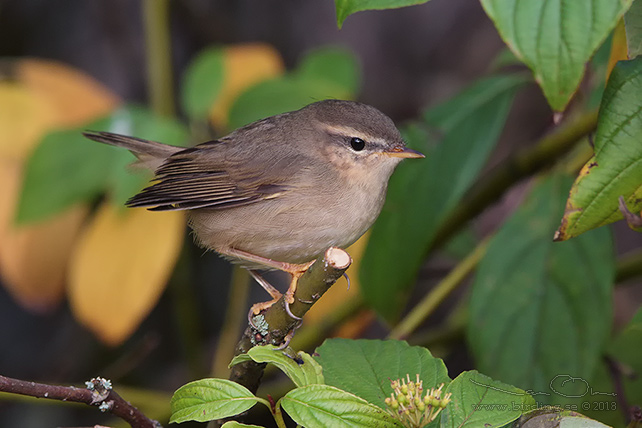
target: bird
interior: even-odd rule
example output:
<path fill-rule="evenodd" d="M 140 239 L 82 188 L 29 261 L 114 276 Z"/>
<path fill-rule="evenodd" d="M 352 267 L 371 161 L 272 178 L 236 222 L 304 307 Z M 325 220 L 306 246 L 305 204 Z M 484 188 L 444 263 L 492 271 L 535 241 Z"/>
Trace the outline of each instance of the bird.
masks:
<path fill-rule="evenodd" d="M 292 302 L 298 279 L 325 250 L 331 247 L 345 248 L 362 236 L 376 220 L 384 204 L 388 181 L 396 166 L 405 158 L 424 158 L 423 154 L 407 147 L 393 121 L 375 107 L 355 101 L 329 99 L 312 103 L 298 110 L 275 115 L 238 128 L 226 136 L 186 148 L 103 131 L 88 131 L 83 133 L 88 139 L 127 149 L 137 157 L 136 164 L 155 172 L 149 185 L 125 203 L 130 207 L 144 207 L 153 211 L 187 210 L 189 224 L 198 244 L 246 268 L 271 296 L 272 300 L 253 305 L 249 315 L 257 315 L 280 298 L 282 294 L 261 277 L 259 270 L 280 270 L 289 273 L 292 279 L 285 296 L 286 310 Z"/>

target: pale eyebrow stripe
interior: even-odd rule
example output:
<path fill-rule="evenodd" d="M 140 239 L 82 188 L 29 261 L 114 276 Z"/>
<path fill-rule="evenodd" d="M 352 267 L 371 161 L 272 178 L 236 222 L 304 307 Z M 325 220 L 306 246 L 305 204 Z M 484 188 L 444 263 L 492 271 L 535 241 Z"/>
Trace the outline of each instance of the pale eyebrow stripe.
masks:
<path fill-rule="evenodd" d="M 327 131 L 345 136 L 346 137 L 355 137 L 360 138 L 367 142 L 378 144 L 386 144 L 385 140 L 381 138 L 375 137 L 371 135 L 355 129 L 351 127 L 342 125 L 331 125 L 323 124 L 323 126 Z"/>

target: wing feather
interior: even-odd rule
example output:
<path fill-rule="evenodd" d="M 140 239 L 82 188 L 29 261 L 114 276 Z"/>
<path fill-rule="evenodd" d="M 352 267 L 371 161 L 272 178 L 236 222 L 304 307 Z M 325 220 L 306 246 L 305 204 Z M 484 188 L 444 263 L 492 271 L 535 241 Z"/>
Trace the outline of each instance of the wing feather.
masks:
<path fill-rule="evenodd" d="M 130 199 L 126 204 L 131 207 L 146 207 L 155 211 L 196 209 L 201 208 L 210 208 L 221 209 L 235 207 L 277 197 L 289 188 L 283 182 L 290 174 L 265 174 L 266 168 L 245 168 L 241 165 L 223 165 L 226 142 L 213 141 L 191 148 L 180 151 L 168 157 L 156 171 L 152 184 Z"/>

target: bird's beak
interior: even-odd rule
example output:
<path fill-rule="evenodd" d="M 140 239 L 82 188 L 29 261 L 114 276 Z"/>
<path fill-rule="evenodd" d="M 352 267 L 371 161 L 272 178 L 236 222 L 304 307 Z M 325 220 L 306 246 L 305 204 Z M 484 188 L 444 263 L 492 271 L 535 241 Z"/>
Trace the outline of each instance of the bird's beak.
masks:
<path fill-rule="evenodd" d="M 403 158 L 423 158 L 426 156 L 420 152 L 414 150 L 406 147 L 402 145 L 396 145 L 391 149 L 382 153 L 388 156 Z"/>

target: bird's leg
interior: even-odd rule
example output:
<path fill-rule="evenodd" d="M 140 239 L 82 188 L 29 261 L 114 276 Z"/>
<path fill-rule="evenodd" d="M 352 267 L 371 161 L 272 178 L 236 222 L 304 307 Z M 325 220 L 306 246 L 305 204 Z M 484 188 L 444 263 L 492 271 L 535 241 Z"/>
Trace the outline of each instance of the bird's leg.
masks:
<path fill-rule="evenodd" d="M 232 257 L 248 261 L 274 269 L 283 271 L 289 273 L 292 277 L 290 285 L 285 295 L 285 302 L 286 310 L 290 316 L 296 319 L 301 319 L 292 314 L 289 307 L 294 301 L 294 295 L 297 286 L 298 280 L 314 262 L 314 260 L 301 264 L 297 264 L 277 261 L 233 248 L 228 248 L 220 249 L 215 250 L 222 254 Z M 276 302 L 281 295 L 276 289 L 255 272 L 249 270 L 252 275 L 274 299 L 270 301 L 256 304 L 252 308 L 252 312 L 256 315 Z"/>
<path fill-rule="evenodd" d="M 288 264 L 291 270 L 285 271 L 293 275 L 288 289 L 285 294 L 285 299 L 284 299 L 287 304 L 292 304 L 294 301 L 294 294 L 296 290 L 299 278 L 306 272 L 315 261 L 315 260 L 302 264 Z"/>
<path fill-rule="evenodd" d="M 257 315 L 264 310 L 268 308 L 281 298 L 282 294 L 266 280 L 256 270 L 248 269 L 250 275 L 269 293 L 273 300 L 254 304 L 251 308 L 248 314 L 248 319 L 251 325 L 253 325 L 252 319 L 253 315 Z"/>
<path fill-rule="evenodd" d="M 297 264 L 278 261 L 253 254 L 245 251 L 232 248 L 227 248 L 223 249 L 216 249 L 217 252 L 236 258 L 244 260 L 265 266 L 268 268 L 284 271 L 293 275 L 301 276 L 314 262 L 314 260 L 303 264 Z"/>
<path fill-rule="evenodd" d="M 248 270 L 251 276 L 272 296 L 272 300 L 265 302 L 257 303 L 253 305 L 248 313 L 248 322 L 251 327 L 257 330 L 257 326 L 253 323 L 253 317 L 259 314 L 264 310 L 268 308 L 278 301 L 281 297 L 283 295 L 255 270 L 249 269 Z M 295 332 L 300 326 L 302 322 L 302 318 L 295 316 L 291 311 L 289 307 L 289 303 L 286 301 L 284 306 L 287 314 L 292 318 L 300 322 L 288 333 L 283 342 L 277 349 L 278 350 L 285 349 L 289 344 Z"/>

